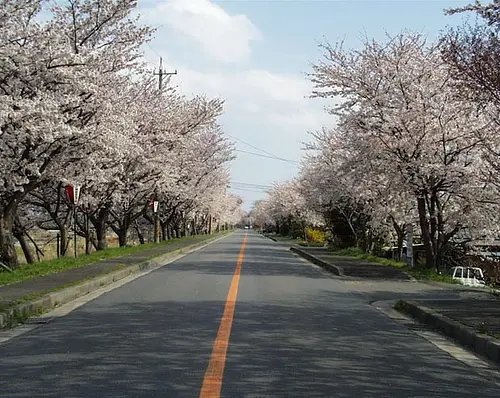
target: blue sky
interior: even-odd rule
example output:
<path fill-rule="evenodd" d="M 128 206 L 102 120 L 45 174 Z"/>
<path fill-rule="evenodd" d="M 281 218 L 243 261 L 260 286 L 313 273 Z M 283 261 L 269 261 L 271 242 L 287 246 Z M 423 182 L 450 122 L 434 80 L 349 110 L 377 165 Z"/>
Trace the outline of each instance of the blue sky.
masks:
<path fill-rule="evenodd" d="M 304 142 L 310 139 L 308 133 L 335 122 L 323 110 L 326 102 L 307 98 L 312 88 L 303 73 L 310 71 L 310 62 L 322 58 L 316 43 L 326 38 L 331 42 L 342 40 L 348 48 L 359 46 L 362 34 L 383 41 L 386 33 L 395 34 L 405 29 L 423 32 L 433 41 L 447 25 L 454 25 L 464 17 L 444 15 L 443 9 L 468 4 L 470 1 L 442 1 L 438 0 L 406 1 L 357 1 L 353 0 L 331 1 L 199 0 L 139 0 L 139 11 L 144 17 L 144 21 L 159 27 L 156 37 L 144 51 L 153 68 L 161 55 L 168 69 L 179 71 L 170 81 L 186 94 L 201 93 L 226 98 L 226 112 L 221 121 L 226 132 L 236 139 L 237 150 L 259 152 L 241 141 L 293 162 L 285 162 L 238 152 L 238 158 L 231 165 L 233 186 L 231 190 L 245 199 L 245 208 L 249 209 L 254 201 L 264 197 L 263 186 L 292 178 L 297 172 Z"/>

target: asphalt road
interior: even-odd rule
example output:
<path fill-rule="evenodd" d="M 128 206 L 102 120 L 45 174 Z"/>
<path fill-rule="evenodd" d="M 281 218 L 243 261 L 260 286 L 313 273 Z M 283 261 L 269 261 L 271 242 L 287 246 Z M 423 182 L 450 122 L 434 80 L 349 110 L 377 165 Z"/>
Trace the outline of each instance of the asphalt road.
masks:
<path fill-rule="evenodd" d="M 253 233 L 248 234 L 233 316 L 229 313 L 222 319 L 229 291 L 235 288 L 234 274 L 245 232 L 237 233 L 102 296 L 67 315 L 0 345 L 0 396 L 5 397 L 143 397 L 199 397 L 217 337 L 219 348 L 225 348 L 218 331 L 221 324 L 231 327 L 228 350 L 214 362 L 224 370 L 221 391 L 222 397 L 471 397 L 499 397 L 498 387 L 475 372 L 469 367 L 371 306 L 366 295 L 352 286 L 305 262 L 275 243 Z"/>

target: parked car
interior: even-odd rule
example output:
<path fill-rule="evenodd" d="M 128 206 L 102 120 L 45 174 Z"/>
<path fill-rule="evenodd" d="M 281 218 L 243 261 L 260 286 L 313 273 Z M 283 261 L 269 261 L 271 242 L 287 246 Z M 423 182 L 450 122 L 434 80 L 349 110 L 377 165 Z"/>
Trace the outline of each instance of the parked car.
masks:
<path fill-rule="evenodd" d="M 452 268 L 451 268 L 450 272 L 453 279 L 460 281 L 463 285 L 472 286 L 485 287 L 485 278 L 482 269 L 477 267 L 467 267 L 457 266 Z"/>

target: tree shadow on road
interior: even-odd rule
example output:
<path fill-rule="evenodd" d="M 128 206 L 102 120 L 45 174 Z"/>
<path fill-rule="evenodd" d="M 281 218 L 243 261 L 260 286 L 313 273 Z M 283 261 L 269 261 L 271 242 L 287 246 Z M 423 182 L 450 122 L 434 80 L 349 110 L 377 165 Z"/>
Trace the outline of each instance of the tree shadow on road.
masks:
<path fill-rule="evenodd" d="M 353 300 L 350 294 L 318 291 L 317 294 L 297 295 L 281 302 L 275 299 L 271 304 L 261 297 L 237 301 L 223 385 L 223 397 L 271 396 L 276 397 L 469 397 L 474 393 L 482 397 L 498 397 L 498 392 L 468 368 L 402 326 L 391 321 L 360 300 Z M 31 397 L 35 396 L 66 397 L 110 396 L 131 397 L 198 397 L 223 310 L 224 301 L 181 301 L 169 300 L 158 302 L 134 302 L 103 305 L 91 304 L 19 338 L 0 348 L 2 380 L 0 386 L 3 396 Z"/>

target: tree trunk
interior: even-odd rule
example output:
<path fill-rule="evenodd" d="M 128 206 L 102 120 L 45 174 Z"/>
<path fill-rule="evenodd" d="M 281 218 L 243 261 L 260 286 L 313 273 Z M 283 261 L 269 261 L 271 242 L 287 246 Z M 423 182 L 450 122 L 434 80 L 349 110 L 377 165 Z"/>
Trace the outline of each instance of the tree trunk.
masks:
<path fill-rule="evenodd" d="M 422 197 L 417 197 L 417 201 L 419 218 L 419 222 L 421 229 L 422 239 L 424 246 L 425 253 L 426 259 L 426 266 L 429 268 L 434 268 L 436 263 L 435 262 L 435 256 L 433 250 L 430 233 L 429 232 L 429 224 L 427 220 L 426 207 L 426 202 L 425 197 L 421 196 Z"/>
<path fill-rule="evenodd" d="M 406 224 L 399 226 L 395 219 L 391 217 L 392 219 L 392 224 L 397 236 L 397 244 L 396 261 L 402 261 L 403 255 L 403 247 L 405 236 Z"/>
<path fill-rule="evenodd" d="M 125 247 L 127 244 L 127 236 L 129 228 L 129 223 L 127 219 L 127 217 L 125 217 L 122 224 L 119 229 L 118 228 L 115 232 L 117 233 L 120 247 Z"/>
<path fill-rule="evenodd" d="M 137 233 L 140 244 L 143 245 L 145 244 L 145 241 L 144 236 L 137 222 L 136 222 L 134 226 L 135 229 Z"/>
<path fill-rule="evenodd" d="M 430 200 L 429 216 L 430 220 L 430 240 L 432 249 L 434 256 L 434 261 L 433 265 L 439 273 L 438 264 L 438 258 L 439 256 L 437 230 L 438 229 L 437 222 L 437 216 L 436 212 L 437 202 L 437 197 L 436 192 L 433 191 Z"/>
<path fill-rule="evenodd" d="M 13 205 L 4 209 L 0 211 L 0 262 L 1 262 L 11 268 L 15 268 L 19 266 L 19 263 L 17 253 L 15 249 L 15 242 L 12 229 L 13 227 L 13 219 L 16 209 Z"/>
<path fill-rule="evenodd" d="M 90 241 L 95 250 L 97 250 L 98 244 L 98 242 L 96 238 L 95 233 L 91 232 L 91 234 Z"/>
<path fill-rule="evenodd" d="M 26 240 L 25 231 L 16 216 L 16 218 L 13 228 L 13 236 L 18 240 L 20 244 L 27 263 L 31 264 L 35 263 L 35 259 Z"/>
<path fill-rule="evenodd" d="M 104 223 L 99 223 L 95 226 L 96 230 L 97 248 L 98 251 L 107 249 L 108 246 L 106 238 L 106 227 Z"/>
<path fill-rule="evenodd" d="M 68 226 L 64 224 L 59 224 L 58 227 L 61 239 L 60 248 L 60 256 L 65 256 L 67 253 L 69 245 L 68 232 Z"/>
<path fill-rule="evenodd" d="M 89 221 L 90 216 L 89 214 L 89 210 L 87 210 L 87 211 L 84 215 L 84 221 L 85 241 L 85 251 L 86 255 L 92 254 L 91 253 L 91 246 L 92 248 L 91 235 Z"/>
<path fill-rule="evenodd" d="M 169 239 L 168 236 L 168 223 L 166 222 L 161 222 L 161 227 L 162 241 L 165 241 Z"/>
<path fill-rule="evenodd" d="M 397 256 L 396 260 L 398 261 L 402 261 L 403 255 L 404 236 L 404 233 L 398 233 L 397 236 Z"/>
<path fill-rule="evenodd" d="M 108 247 L 106 239 L 107 222 L 109 211 L 107 208 L 101 208 L 97 214 L 97 218 L 92 218 L 92 222 L 95 228 L 96 232 L 97 246 L 96 250 L 104 250 Z"/>

